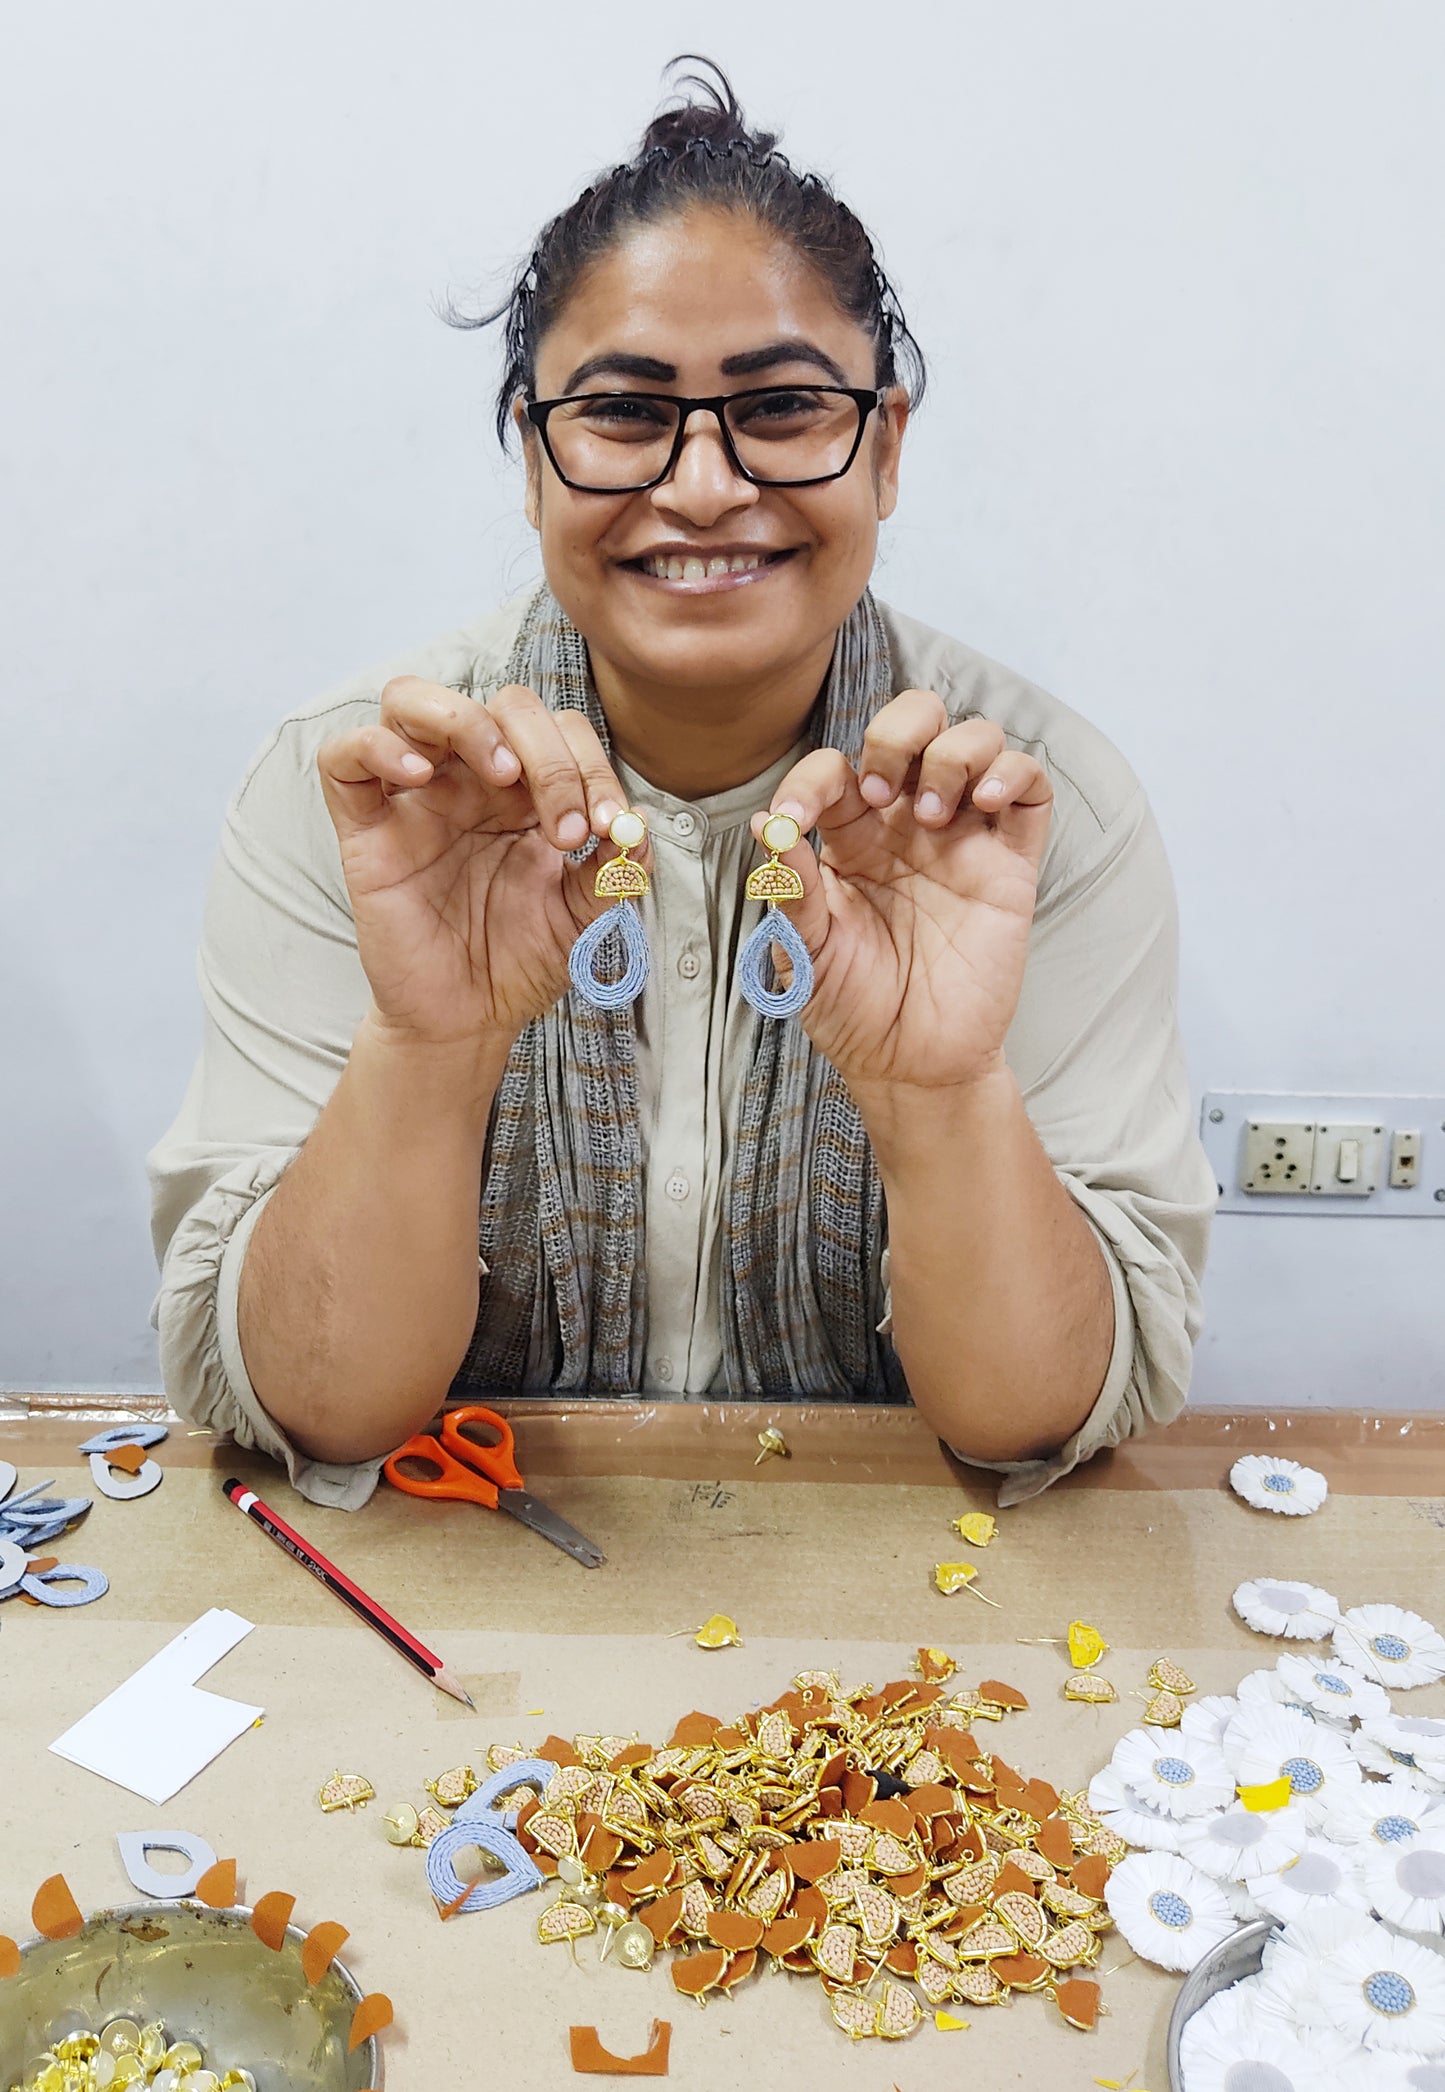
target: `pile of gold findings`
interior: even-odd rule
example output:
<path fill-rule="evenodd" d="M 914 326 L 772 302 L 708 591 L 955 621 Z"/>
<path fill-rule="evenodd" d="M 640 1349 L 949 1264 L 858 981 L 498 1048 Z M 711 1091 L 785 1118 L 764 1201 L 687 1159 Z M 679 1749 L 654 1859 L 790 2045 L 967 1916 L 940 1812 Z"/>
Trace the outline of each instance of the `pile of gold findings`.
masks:
<path fill-rule="evenodd" d="M 221 2092 L 221 2088 L 255 2088 L 255 2079 L 247 2069 L 233 2068 L 220 2073 L 207 2067 L 201 2047 L 186 2040 L 172 2041 L 161 2021 L 143 2025 L 122 2017 L 104 2026 L 99 2034 L 77 2031 L 59 2040 L 28 2067 L 26 2075 L 10 2092 L 104 2092 L 104 2088 L 157 2086 L 161 2092 Z"/>
<path fill-rule="evenodd" d="M 670 1946 L 675 1989 L 700 2000 L 745 1981 L 761 1964 L 821 1977 L 837 2024 L 852 2037 L 901 2038 L 950 2002 L 980 2007 L 1007 2001 L 1015 1991 L 1046 1991 L 1072 2026 L 1092 2028 L 1100 2009 L 1099 1985 L 1078 1973 L 1095 1965 L 1109 1924 L 1104 1885 L 1128 1847 L 1074 1796 L 1022 1775 L 977 1740 L 972 1727 L 1028 1705 L 1019 1691 L 996 1680 L 955 1692 L 924 1678 L 843 1692 L 834 1672 L 804 1671 L 777 1701 L 728 1723 L 698 1711 L 683 1717 L 662 1749 L 620 1736 L 549 1737 L 541 1746 L 495 1745 L 487 1756 L 492 1771 L 534 1755 L 559 1765 L 544 1793 L 519 1807 L 517 1837 L 562 1893 L 539 1917 L 538 1938 L 552 1944 L 602 1930 L 623 1966 L 647 1967 L 656 1948 Z"/>

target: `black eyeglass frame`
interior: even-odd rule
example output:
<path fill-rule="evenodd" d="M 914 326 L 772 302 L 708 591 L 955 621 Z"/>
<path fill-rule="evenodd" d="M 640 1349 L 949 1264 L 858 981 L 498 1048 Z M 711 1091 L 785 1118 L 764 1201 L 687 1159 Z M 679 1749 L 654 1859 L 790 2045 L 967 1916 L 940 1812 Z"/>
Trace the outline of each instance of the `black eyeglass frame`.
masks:
<path fill-rule="evenodd" d="M 869 414 L 882 406 L 884 390 L 807 384 L 754 388 L 712 397 L 688 397 L 652 392 L 585 393 L 544 400 L 524 398 L 524 413 L 538 432 L 551 465 L 559 480 L 572 491 L 602 494 L 618 494 L 648 491 L 666 482 L 674 472 L 684 444 L 691 415 L 700 410 L 714 414 L 723 445 L 734 472 L 750 483 L 761 487 L 798 488 L 824 484 L 847 475 L 860 449 Z M 546 423 L 555 409 L 582 401 L 613 398 L 660 402 L 678 410 L 679 420 L 665 468 L 649 480 L 631 485 L 598 487 L 576 482 L 563 473 L 552 448 Z M 802 479 L 763 479 L 747 468 L 738 454 L 725 418 L 726 409 L 740 401 L 799 392 L 820 393 L 851 398 L 858 411 L 858 426 L 846 462 L 835 471 Z"/>

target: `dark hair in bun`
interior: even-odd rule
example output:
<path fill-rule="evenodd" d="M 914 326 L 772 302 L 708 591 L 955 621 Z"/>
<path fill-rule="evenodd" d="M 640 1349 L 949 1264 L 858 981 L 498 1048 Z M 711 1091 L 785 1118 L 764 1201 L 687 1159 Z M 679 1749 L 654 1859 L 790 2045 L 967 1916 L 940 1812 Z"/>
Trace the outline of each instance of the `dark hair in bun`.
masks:
<path fill-rule="evenodd" d="M 633 159 L 600 177 L 545 227 L 502 304 L 478 317 L 447 312 L 451 324 L 477 329 L 503 319 L 506 367 L 497 396 L 496 428 L 505 445 L 516 396 L 534 391 L 537 347 L 585 269 L 632 229 L 696 203 L 744 212 L 791 243 L 827 282 L 841 310 L 863 327 L 874 343 L 875 382 L 880 388 L 902 382 L 915 406 L 925 390 L 925 363 L 865 228 L 819 175 L 797 172 L 770 133 L 750 129 L 727 78 L 711 60 L 683 53 L 667 69 L 699 63 L 707 72 L 680 74 L 673 85 L 690 97 L 653 118 Z"/>

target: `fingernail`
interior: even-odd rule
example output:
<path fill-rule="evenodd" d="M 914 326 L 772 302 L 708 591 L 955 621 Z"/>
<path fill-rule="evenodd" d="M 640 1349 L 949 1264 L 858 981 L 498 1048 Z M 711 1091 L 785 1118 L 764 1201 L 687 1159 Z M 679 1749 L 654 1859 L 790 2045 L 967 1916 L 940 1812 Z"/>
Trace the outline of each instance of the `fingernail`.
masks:
<path fill-rule="evenodd" d="M 990 799 L 1002 797 L 1005 788 L 1002 780 L 997 778 L 989 778 L 980 784 L 974 794 L 975 799 Z"/>
<path fill-rule="evenodd" d="M 588 836 L 590 832 L 589 824 L 582 815 L 575 813 L 568 813 L 558 822 L 557 833 L 559 841 L 568 849 L 578 847 Z"/>
<path fill-rule="evenodd" d="M 604 834 L 610 827 L 612 822 L 623 809 L 619 803 L 606 799 L 596 805 L 593 817 L 593 825 Z"/>
<path fill-rule="evenodd" d="M 408 753 L 401 758 L 401 768 L 409 774 L 419 776 L 429 771 L 432 766 L 426 759 L 415 753 Z"/>
<path fill-rule="evenodd" d="M 803 827 L 807 826 L 804 810 L 797 802 L 785 801 L 773 808 L 771 812 L 789 815 Z"/>
<path fill-rule="evenodd" d="M 492 761 L 495 774 L 506 779 L 514 779 L 520 772 L 519 760 L 513 751 L 506 747 L 498 747 L 494 752 Z"/>
<path fill-rule="evenodd" d="M 915 802 L 915 813 L 924 818 L 935 818 L 944 812 L 943 802 L 937 793 L 930 790 L 920 793 Z"/>
<path fill-rule="evenodd" d="M 870 804 L 881 806 L 887 803 L 892 796 L 892 787 L 886 778 L 877 773 L 867 773 L 860 779 L 860 793 Z"/>

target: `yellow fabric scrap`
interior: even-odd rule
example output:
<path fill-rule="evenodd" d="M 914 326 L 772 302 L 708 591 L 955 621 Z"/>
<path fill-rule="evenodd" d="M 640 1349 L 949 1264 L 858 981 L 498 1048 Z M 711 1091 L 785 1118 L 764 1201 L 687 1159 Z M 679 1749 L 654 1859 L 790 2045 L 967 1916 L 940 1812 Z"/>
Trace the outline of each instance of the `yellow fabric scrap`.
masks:
<path fill-rule="evenodd" d="M 1289 1801 L 1293 1790 L 1290 1775 L 1286 1774 L 1278 1780 L 1262 1784 L 1238 1787 L 1239 1799 L 1246 1810 L 1255 1813 L 1269 1812 L 1283 1808 Z"/>

